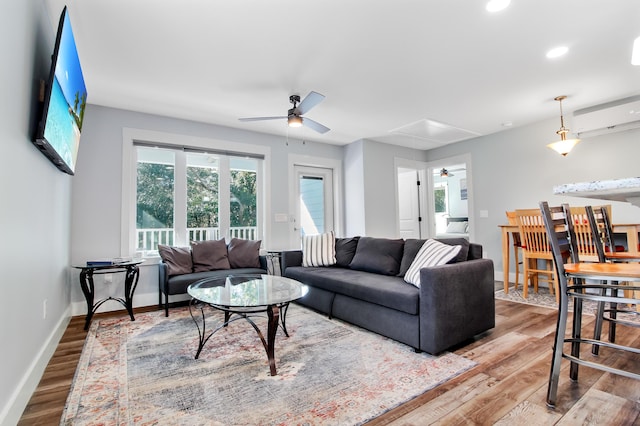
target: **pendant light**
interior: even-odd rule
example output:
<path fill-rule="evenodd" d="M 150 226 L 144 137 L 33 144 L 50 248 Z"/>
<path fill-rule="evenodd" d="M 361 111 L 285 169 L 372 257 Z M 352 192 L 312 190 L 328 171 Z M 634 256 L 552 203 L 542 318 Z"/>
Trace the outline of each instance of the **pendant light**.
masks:
<path fill-rule="evenodd" d="M 562 108 L 562 102 L 567 96 L 559 96 L 553 99 L 560 103 L 560 113 L 561 127 L 556 133 L 560 136 L 561 140 L 547 145 L 550 148 L 554 150 L 563 156 L 566 156 L 572 149 L 576 144 L 580 142 L 580 139 L 575 138 L 573 139 L 566 139 L 566 135 L 569 131 L 569 129 L 565 128 L 564 123 Z"/>

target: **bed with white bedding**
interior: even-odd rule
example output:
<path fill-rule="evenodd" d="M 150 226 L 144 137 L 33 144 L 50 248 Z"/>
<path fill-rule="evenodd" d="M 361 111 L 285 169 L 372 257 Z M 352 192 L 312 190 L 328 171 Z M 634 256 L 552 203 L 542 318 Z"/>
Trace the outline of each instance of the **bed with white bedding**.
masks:
<path fill-rule="evenodd" d="M 469 229 L 468 218 L 466 217 L 459 218 L 449 217 L 447 220 L 447 227 L 444 233 L 436 233 L 436 238 L 462 238 L 469 239 Z"/>

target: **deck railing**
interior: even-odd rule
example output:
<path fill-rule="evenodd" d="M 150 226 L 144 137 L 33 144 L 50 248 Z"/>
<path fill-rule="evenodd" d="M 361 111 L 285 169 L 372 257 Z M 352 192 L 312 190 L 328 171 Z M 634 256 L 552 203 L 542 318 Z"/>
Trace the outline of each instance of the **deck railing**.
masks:
<path fill-rule="evenodd" d="M 136 251 L 153 251 L 157 250 L 158 244 L 169 245 L 175 245 L 174 233 L 174 229 L 164 228 L 146 228 L 142 229 L 137 229 L 137 243 Z M 214 228 L 187 228 L 189 241 L 199 241 L 220 239 L 220 229 L 216 227 Z M 237 238 L 253 240 L 257 240 L 257 227 L 247 226 L 249 227 L 231 227 L 229 230 L 229 238 Z"/>

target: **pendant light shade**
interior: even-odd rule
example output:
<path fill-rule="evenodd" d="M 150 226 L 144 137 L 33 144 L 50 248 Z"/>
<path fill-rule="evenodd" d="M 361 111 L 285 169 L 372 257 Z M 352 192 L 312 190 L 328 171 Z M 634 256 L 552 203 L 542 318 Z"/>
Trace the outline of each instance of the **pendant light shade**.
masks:
<path fill-rule="evenodd" d="M 566 156 L 580 140 L 576 138 L 572 139 L 567 139 L 566 136 L 570 129 L 565 128 L 564 123 L 562 108 L 562 102 L 567 96 L 559 96 L 553 99 L 560 102 L 560 111 L 561 127 L 556 133 L 560 136 L 560 140 L 556 142 L 548 144 L 547 147 L 551 148 L 563 156 Z"/>

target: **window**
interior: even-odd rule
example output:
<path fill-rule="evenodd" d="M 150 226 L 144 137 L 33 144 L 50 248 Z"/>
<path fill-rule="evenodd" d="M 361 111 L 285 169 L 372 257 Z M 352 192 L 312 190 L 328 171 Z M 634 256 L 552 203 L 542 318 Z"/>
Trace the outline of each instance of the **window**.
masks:
<path fill-rule="evenodd" d="M 138 143 L 135 147 L 136 157 L 136 252 L 148 253 L 157 251 L 158 244 L 186 246 L 191 241 L 227 238 L 262 239 L 258 226 L 259 206 L 257 190 L 262 160 L 258 158 L 247 158 L 225 153 L 195 151 L 187 148 L 162 148 Z"/>
<path fill-rule="evenodd" d="M 447 187 L 446 183 L 436 183 L 434 186 L 435 213 L 448 213 L 448 208 Z"/>

